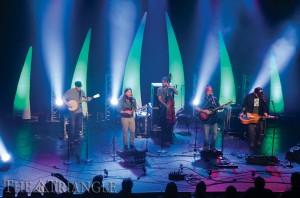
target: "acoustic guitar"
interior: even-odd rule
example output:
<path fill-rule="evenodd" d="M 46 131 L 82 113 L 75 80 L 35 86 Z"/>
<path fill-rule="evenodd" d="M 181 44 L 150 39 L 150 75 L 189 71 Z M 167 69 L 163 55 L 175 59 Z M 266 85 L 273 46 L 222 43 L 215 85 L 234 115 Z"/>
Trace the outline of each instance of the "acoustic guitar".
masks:
<path fill-rule="evenodd" d="M 207 122 L 210 118 L 211 116 L 215 114 L 216 111 L 223 109 L 223 106 L 225 105 L 226 106 L 235 102 L 232 100 L 220 106 L 213 109 L 206 109 L 208 110 L 212 112 L 212 113 L 208 115 L 207 113 L 203 112 L 199 112 L 199 117 L 202 122 Z"/>
<path fill-rule="evenodd" d="M 75 100 L 68 100 L 67 98 L 67 102 L 72 106 L 67 108 L 71 111 L 75 111 L 79 109 L 80 104 L 81 103 L 84 102 L 85 102 L 89 99 L 88 98 L 94 99 L 92 98 L 99 98 L 100 96 L 100 94 L 97 94 L 92 97 L 85 98 L 84 96 L 84 99 L 80 101 L 81 102 L 79 103 Z"/>
<path fill-rule="evenodd" d="M 246 124 L 257 123 L 260 121 L 258 120 L 265 119 L 276 119 L 279 117 L 275 116 L 270 116 L 272 115 L 266 116 L 261 116 L 255 113 L 249 113 L 251 114 L 250 118 L 246 117 L 248 116 L 242 112 L 239 115 L 239 119 L 241 124 Z"/>

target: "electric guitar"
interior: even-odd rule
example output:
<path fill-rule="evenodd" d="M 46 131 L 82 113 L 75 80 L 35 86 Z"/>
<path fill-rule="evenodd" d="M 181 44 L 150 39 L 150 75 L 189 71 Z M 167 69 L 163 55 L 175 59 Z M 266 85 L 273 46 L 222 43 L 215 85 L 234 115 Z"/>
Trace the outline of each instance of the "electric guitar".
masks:
<path fill-rule="evenodd" d="M 265 119 L 276 119 L 279 117 L 275 116 L 270 116 L 272 115 L 266 116 L 261 116 L 255 113 L 249 113 L 251 114 L 250 118 L 246 117 L 248 116 L 242 112 L 239 115 L 239 119 L 241 124 L 246 124 L 257 123 L 260 121 L 258 120 Z"/>
<path fill-rule="evenodd" d="M 223 107 L 224 105 L 227 106 L 229 104 L 231 104 L 235 102 L 232 100 L 230 101 L 220 106 L 213 109 L 205 109 L 210 111 L 212 112 L 211 114 L 207 114 L 207 113 L 201 111 L 200 113 L 199 111 L 199 117 L 202 122 L 207 122 L 210 118 L 211 116 L 215 114 L 216 111 L 223 109 Z"/>
<path fill-rule="evenodd" d="M 97 94 L 92 97 L 85 98 L 84 96 L 84 99 L 79 102 L 81 103 L 79 103 L 75 100 L 68 100 L 67 98 L 68 105 L 69 103 L 70 105 L 72 106 L 67 108 L 71 111 L 75 111 L 79 109 L 80 105 L 82 102 L 86 102 L 89 98 L 91 99 L 95 98 L 99 98 L 100 96 L 100 94 Z"/>

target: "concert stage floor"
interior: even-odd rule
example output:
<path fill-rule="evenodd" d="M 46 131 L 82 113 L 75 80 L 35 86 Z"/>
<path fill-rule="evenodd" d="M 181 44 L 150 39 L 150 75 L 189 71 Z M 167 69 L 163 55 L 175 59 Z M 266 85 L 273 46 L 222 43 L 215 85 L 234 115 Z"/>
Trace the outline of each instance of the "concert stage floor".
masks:
<path fill-rule="evenodd" d="M 178 125 L 174 130 L 175 134 L 172 141 L 165 144 L 166 153 L 157 153 L 161 148 L 160 131 L 148 138 L 135 138 L 135 145 L 138 150 L 148 149 L 145 163 L 135 164 L 126 163 L 118 156 L 114 157 L 113 145 L 114 133 L 116 150 L 123 149 L 122 133 L 120 125 L 116 123 L 111 126 L 107 126 L 103 123 L 89 123 L 89 132 L 88 158 L 94 161 L 90 163 L 76 163 L 76 158 L 72 155 L 69 161 L 73 163 L 69 165 L 63 164 L 67 161 L 67 142 L 63 138 L 63 123 L 40 122 L 24 123 L 6 123 L 6 127 L 1 127 L 1 135 L 6 145 L 7 149 L 13 156 L 13 161 L 9 170 L 0 172 L 3 187 L 8 180 L 24 183 L 29 182 L 32 188 L 39 183 L 44 183 L 48 180 L 56 180 L 50 173 L 61 173 L 70 181 L 79 186 L 83 183 L 87 185 L 95 175 L 100 174 L 104 175 L 104 168 L 108 173 L 108 177 L 103 180 L 106 188 L 118 192 L 121 188 L 121 182 L 123 178 L 130 177 L 134 180 L 133 192 L 163 192 L 167 183 L 171 181 L 168 178 L 170 172 L 178 171 L 182 165 L 182 171 L 186 179 L 182 181 L 176 181 L 179 191 L 190 192 L 195 191 L 195 184 L 200 181 L 205 181 L 208 192 L 223 192 L 228 185 L 234 185 L 238 191 L 244 191 L 253 185 L 253 176 L 263 176 L 266 181 L 266 187 L 276 192 L 284 191 L 290 187 L 290 173 L 300 170 L 299 164 L 292 162 L 293 168 L 286 167 L 285 153 L 299 142 L 300 138 L 299 128 L 295 127 L 297 123 L 292 123 L 282 119 L 279 123 L 274 140 L 274 154 L 280 161 L 278 166 L 256 165 L 250 165 L 245 162 L 249 153 L 247 140 L 244 136 L 242 131 L 235 133 L 228 133 L 224 135 L 223 148 L 223 160 L 218 161 L 214 158 L 207 159 L 201 158 L 200 151 L 202 143 L 202 131 L 198 131 L 196 139 L 196 152 L 194 152 L 195 144 L 195 127 L 191 124 L 188 134 L 185 126 Z M 260 153 L 267 156 L 272 154 L 273 127 L 271 122 L 267 128 Z M 81 159 L 86 159 L 86 143 L 84 138 L 80 148 Z M 222 133 L 219 132 L 217 148 L 222 148 Z M 226 165 L 226 158 L 230 163 Z M 115 184 L 115 188 L 110 188 Z M 225 165 L 225 167 L 218 166 Z"/>

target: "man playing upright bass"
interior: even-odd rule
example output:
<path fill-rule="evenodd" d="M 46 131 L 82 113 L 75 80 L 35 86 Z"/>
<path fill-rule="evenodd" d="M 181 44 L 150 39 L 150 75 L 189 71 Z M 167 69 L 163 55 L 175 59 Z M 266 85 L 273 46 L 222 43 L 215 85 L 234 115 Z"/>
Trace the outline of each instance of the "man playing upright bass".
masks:
<path fill-rule="evenodd" d="M 162 128 L 163 132 L 167 134 L 167 137 L 171 138 L 172 137 L 173 127 L 175 123 L 175 113 L 174 94 L 178 95 L 178 92 L 174 86 L 170 84 L 170 80 L 171 76 L 170 74 L 169 77 L 163 77 L 162 80 L 162 86 L 157 89 L 157 95 L 159 102 L 160 114 L 159 118 L 160 120 L 160 124 Z"/>

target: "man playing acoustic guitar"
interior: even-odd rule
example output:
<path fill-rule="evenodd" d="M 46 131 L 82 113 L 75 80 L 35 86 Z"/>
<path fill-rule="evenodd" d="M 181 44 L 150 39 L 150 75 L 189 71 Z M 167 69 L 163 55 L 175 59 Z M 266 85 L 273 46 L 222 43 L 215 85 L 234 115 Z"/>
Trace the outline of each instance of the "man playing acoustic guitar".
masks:
<path fill-rule="evenodd" d="M 195 109 L 199 114 L 200 121 L 202 122 L 203 132 L 204 138 L 204 151 L 207 152 L 211 149 L 214 153 L 216 150 L 215 144 L 217 137 L 217 133 L 218 127 L 217 120 L 217 116 L 216 112 L 212 111 L 212 109 L 221 109 L 226 107 L 226 105 L 225 104 L 221 106 L 220 106 L 218 101 L 216 97 L 213 94 L 213 90 L 211 86 L 207 84 L 205 91 L 205 95 L 201 100 L 199 105 L 195 107 Z"/>
<path fill-rule="evenodd" d="M 251 120 L 252 114 L 255 114 L 261 116 L 268 117 L 266 100 L 265 100 L 262 88 L 260 87 L 256 87 L 253 92 L 247 95 L 244 100 L 243 107 L 243 113 L 246 115 L 247 119 Z M 261 146 L 261 141 L 263 134 L 262 136 L 264 129 L 264 123 L 262 119 L 261 119 L 256 122 L 258 123 L 249 123 L 248 126 L 248 131 L 250 143 L 250 150 L 252 151 L 256 151 L 256 147 Z"/>

